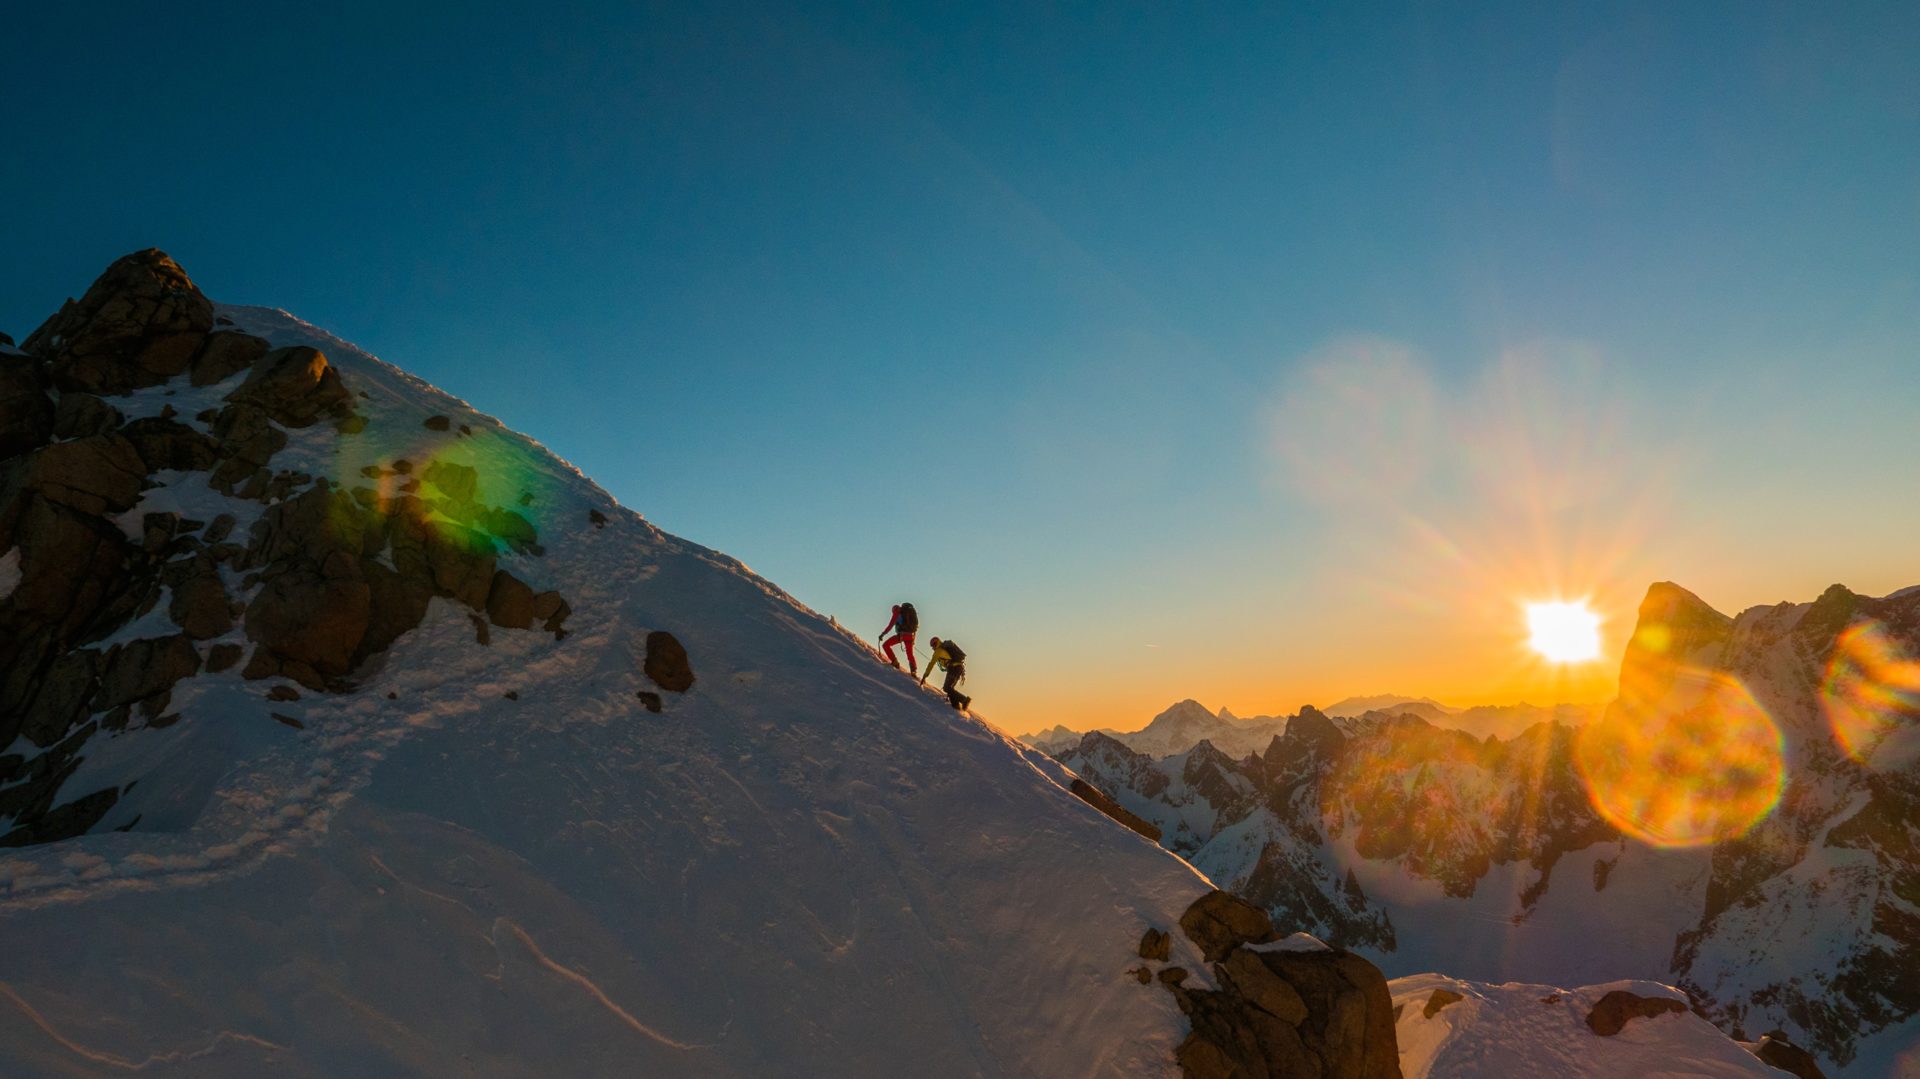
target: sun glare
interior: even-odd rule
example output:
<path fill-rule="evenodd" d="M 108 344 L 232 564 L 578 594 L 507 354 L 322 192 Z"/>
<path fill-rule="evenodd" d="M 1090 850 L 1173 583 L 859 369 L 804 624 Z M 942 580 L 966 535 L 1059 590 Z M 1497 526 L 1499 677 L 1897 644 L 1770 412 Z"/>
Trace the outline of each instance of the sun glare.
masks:
<path fill-rule="evenodd" d="M 1530 634 L 1529 645 L 1538 654 L 1553 662 L 1568 663 L 1592 660 L 1600 657 L 1599 616 L 1581 602 L 1546 602 L 1528 604 L 1526 612 Z"/>

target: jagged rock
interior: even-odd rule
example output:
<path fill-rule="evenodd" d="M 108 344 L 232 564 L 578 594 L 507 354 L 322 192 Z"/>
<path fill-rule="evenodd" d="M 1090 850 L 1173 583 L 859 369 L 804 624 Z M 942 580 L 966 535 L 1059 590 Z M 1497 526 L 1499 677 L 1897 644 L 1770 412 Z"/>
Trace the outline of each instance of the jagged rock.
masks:
<path fill-rule="evenodd" d="M 216 673 L 230 669 L 240 659 L 244 652 L 242 645 L 228 642 L 215 645 L 209 651 L 205 666 L 206 671 Z"/>
<path fill-rule="evenodd" d="M 477 496 L 478 473 L 474 468 L 456 463 L 436 460 L 429 463 L 422 476 L 429 483 L 439 488 L 443 495 L 457 505 L 472 504 Z"/>
<path fill-rule="evenodd" d="M 300 694 L 290 686 L 282 685 L 276 685 L 269 690 L 267 696 L 269 700 L 279 702 L 288 702 L 300 700 Z"/>
<path fill-rule="evenodd" d="M 246 380 L 225 397 L 231 403 L 251 404 L 263 410 L 271 419 L 288 427 L 306 427 L 327 416 L 342 418 L 352 411 L 352 398 L 337 373 L 318 350 L 303 345 L 269 351 L 255 363 Z"/>
<path fill-rule="evenodd" d="M 1392 1000 L 1383 974 L 1359 956 L 1337 949 L 1306 951 L 1270 950 L 1256 952 L 1234 943 L 1215 966 L 1219 990 L 1188 989 L 1177 982 L 1165 983 L 1192 1024 L 1191 1032 L 1176 1051 L 1176 1061 L 1186 1076 L 1294 1077 L 1310 1076 L 1322 1079 L 1396 1079 L 1400 1076 Z M 1198 901 L 1189 911 L 1219 906 L 1216 891 Z M 1227 914 L 1224 920 L 1243 920 L 1244 914 Z"/>
<path fill-rule="evenodd" d="M 1164 962 L 1170 958 L 1171 938 L 1167 932 L 1154 928 L 1149 928 L 1143 935 L 1138 948 L 1140 958 Z"/>
<path fill-rule="evenodd" d="M 443 415 L 435 415 L 426 419 L 423 425 L 426 429 L 436 431 L 448 431 L 451 425 L 449 418 Z"/>
<path fill-rule="evenodd" d="M 115 432 L 44 446 L 10 462 L 5 483 L 0 488 L 0 515 L 26 493 L 36 493 L 50 501 L 93 516 L 122 512 L 136 504 L 146 479 L 146 467 L 130 441 Z"/>
<path fill-rule="evenodd" d="M 46 444 L 56 429 L 56 408 L 46 392 L 45 380 L 39 366 L 29 358 L 0 354 L 0 461 Z"/>
<path fill-rule="evenodd" d="M 590 522 L 596 529 L 601 528 L 607 523 L 608 519 L 603 513 L 596 509 L 590 509 L 588 514 Z"/>
<path fill-rule="evenodd" d="M 1464 995 L 1442 988 L 1435 988 L 1429 996 L 1423 1007 L 1423 1017 L 1430 1019 L 1440 1011 L 1449 1005 L 1464 1000 Z"/>
<path fill-rule="evenodd" d="M 1604 995 L 1592 1008 L 1586 1020 L 1588 1026 L 1599 1036 L 1612 1036 L 1618 1034 L 1630 1020 L 1637 1018 L 1653 1018 L 1664 1014 L 1685 1012 L 1688 1008 L 1681 1001 L 1666 997 L 1644 997 L 1625 990 L 1613 990 Z"/>
<path fill-rule="evenodd" d="M 1183 913 L 1180 923 L 1182 929 L 1209 962 L 1220 962 L 1235 948 L 1246 943 L 1264 943 L 1276 939 L 1269 915 L 1245 900 L 1224 891 L 1214 890 L 1201 897 Z"/>
<path fill-rule="evenodd" d="M 234 621 L 230 601 L 216 561 L 211 554 L 202 553 L 180 563 L 171 564 L 162 574 L 171 589 L 170 616 L 192 640 L 205 640 L 222 636 L 231 630 Z"/>
<path fill-rule="evenodd" d="M 1775 1030 L 1765 1035 L 1750 1050 L 1765 1064 L 1803 1079 L 1827 1079 L 1812 1054 L 1792 1043 L 1782 1031 Z"/>
<path fill-rule="evenodd" d="M 116 647 L 108 653 L 102 667 L 98 686 L 91 703 L 93 711 L 102 711 L 138 701 L 170 689 L 176 682 L 197 672 L 200 666 L 200 658 L 190 639 L 183 634 L 164 638 L 140 640 Z"/>
<path fill-rule="evenodd" d="M 1076 778 L 1070 783 L 1070 791 L 1107 816 L 1153 842 L 1158 843 L 1161 838 L 1160 829 L 1127 810 L 1118 803 L 1082 779 Z"/>
<path fill-rule="evenodd" d="M 51 375 L 57 387 L 112 395 L 163 382 L 183 371 L 202 346 L 213 324 L 212 306 L 172 260 L 156 249 L 126 255 L 111 265 L 77 302 L 71 301 L 26 339 L 25 350 L 49 361 Z"/>
<path fill-rule="evenodd" d="M 212 422 L 211 431 L 218 444 L 219 465 L 214 469 L 208 485 L 230 495 L 264 468 L 287 441 L 287 434 L 272 424 L 265 409 L 252 404 L 236 403 L 224 407 Z"/>
<path fill-rule="evenodd" d="M 655 630 L 647 635 L 644 671 L 649 678 L 664 689 L 676 692 L 684 692 L 692 687 L 695 680 L 686 651 L 679 641 L 670 632 Z"/>
<path fill-rule="evenodd" d="M 506 628 L 523 629 L 531 627 L 534 616 L 534 594 L 529 586 L 504 570 L 496 570 L 486 606 L 489 617 L 494 624 Z"/>
<path fill-rule="evenodd" d="M 210 469 L 218 458 L 219 445 L 214 439 L 194 429 L 169 419 L 146 418 L 131 422 L 122 428 L 122 433 L 133 445 L 149 472 L 165 469 L 197 471 Z"/>
<path fill-rule="evenodd" d="M 78 391 L 70 391 L 60 394 L 53 416 L 53 435 L 64 440 L 102 434 L 115 429 L 124 421 L 121 412 L 98 396 Z"/>
<path fill-rule="evenodd" d="M 282 659 L 304 664 L 323 677 L 345 675 L 353 668 L 353 656 L 368 628 L 372 590 L 340 560 L 330 559 L 324 568 L 292 567 L 268 577 L 248 607 L 244 623 L 247 636 Z M 311 688 L 322 688 L 302 679 Z"/>
<path fill-rule="evenodd" d="M 1260 955 L 1241 948 L 1236 948 L 1217 966 L 1220 973 L 1247 1002 L 1296 1028 L 1308 1015 L 1307 1005 L 1293 986 L 1273 971 Z"/>
<path fill-rule="evenodd" d="M 199 354 L 193 359 L 191 367 L 191 385 L 201 387 L 218 383 L 252 366 L 271 349 L 267 341 L 255 336 L 239 332 L 216 332 L 209 335 Z"/>
<path fill-rule="evenodd" d="M 231 535 L 237 522 L 233 515 L 223 513 L 216 516 L 206 528 L 203 534 L 204 541 L 210 545 L 222 542 Z"/>
<path fill-rule="evenodd" d="M 646 709 L 652 713 L 661 713 L 663 706 L 663 700 L 658 693 L 642 690 L 637 693 L 638 698 Z"/>
<path fill-rule="evenodd" d="M 1177 966 L 1168 966 L 1161 969 L 1156 976 L 1162 985 L 1170 987 L 1181 986 L 1190 975 L 1185 968 Z"/>

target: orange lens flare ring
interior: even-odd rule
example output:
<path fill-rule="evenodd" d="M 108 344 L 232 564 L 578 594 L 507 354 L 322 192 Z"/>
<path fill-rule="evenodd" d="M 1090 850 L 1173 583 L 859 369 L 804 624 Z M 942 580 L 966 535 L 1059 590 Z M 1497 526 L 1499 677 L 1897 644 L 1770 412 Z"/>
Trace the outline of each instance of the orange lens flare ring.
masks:
<path fill-rule="evenodd" d="M 1575 762 L 1595 810 L 1626 834 L 1660 848 L 1699 846 L 1740 836 L 1767 817 L 1778 803 L 1786 782 L 1783 740 L 1779 728 L 1741 682 L 1724 672 L 1670 667 L 1671 680 L 1661 687 L 1633 687 L 1660 692 L 1631 692 L 1624 685 L 1620 700 L 1597 722 L 1582 728 L 1575 742 Z"/>
<path fill-rule="evenodd" d="M 1879 622 L 1867 619 L 1842 631 L 1822 682 L 1822 701 L 1825 717 L 1837 743 L 1855 760 L 1865 764 L 1887 736 L 1920 720 L 1920 662 L 1900 647 Z"/>

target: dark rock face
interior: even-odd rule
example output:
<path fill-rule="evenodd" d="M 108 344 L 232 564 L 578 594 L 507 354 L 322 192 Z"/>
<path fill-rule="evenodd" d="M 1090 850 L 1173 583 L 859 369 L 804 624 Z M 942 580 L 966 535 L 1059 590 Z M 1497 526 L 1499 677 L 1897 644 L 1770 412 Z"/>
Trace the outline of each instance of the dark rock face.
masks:
<path fill-rule="evenodd" d="M 202 350 L 192 363 L 191 384 L 196 387 L 212 385 L 250 368 L 271 349 L 264 339 L 240 332 L 224 331 L 210 334 Z"/>
<path fill-rule="evenodd" d="M 1181 918 L 1181 927 L 1186 936 L 1196 944 L 1209 962 L 1218 962 L 1240 945 L 1266 943 L 1276 938 L 1272 921 L 1264 911 L 1243 899 L 1226 892 L 1217 890 L 1208 893 L 1191 905 Z"/>
<path fill-rule="evenodd" d="M 213 324 L 212 306 L 174 262 L 158 249 L 126 255 L 111 265 L 78 302 L 71 301 L 25 340 L 24 351 L 46 360 L 53 382 L 63 390 L 73 389 L 93 393 L 118 393 L 158 384 L 184 371 L 203 345 Z"/>
<path fill-rule="evenodd" d="M 1171 936 L 1164 931 L 1156 928 L 1149 928 L 1143 935 L 1137 952 L 1141 958 L 1165 962 L 1170 956 Z"/>
<path fill-rule="evenodd" d="M 1274 936 L 1263 912 L 1217 890 L 1201 898 L 1181 917 L 1182 929 L 1213 963 L 1219 990 L 1187 989 L 1183 970 L 1178 978 L 1161 978 L 1193 1026 L 1175 1053 L 1184 1076 L 1196 1079 L 1315 1077 L 1322 1079 L 1398 1079 L 1400 1073 L 1392 1003 L 1384 975 L 1369 962 L 1345 950 L 1251 950 L 1246 946 Z"/>
<path fill-rule="evenodd" d="M 1687 1011 L 1686 1005 L 1677 1000 L 1665 997 L 1643 997 L 1625 990 L 1613 990 L 1604 995 L 1591 1010 L 1586 1020 L 1589 1027 L 1599 1036 L 1612 1036 L 1618 1034 L 1629 1021 L 1638 1018 L 1650 1019 L 1665 1014 L 1679 1014 Z"/>
<path fill-rule="evenodd" d="M 1783 1032 L 1775 1031 L 1765 1035 L 1751 1050 L 1763 1063 L 1803 1079 L 1827 1079 L 1813 1055 L 1792 1043 Z"/>
<path fill-rule="evenodd" d="M 33 360 L 18 356 L 0 355 L 0 461 L 46 444 L 54 432 L 55 405 L 48 395 L 44 374 Z"/>
<path fill-rule="evenodd" d="M 147 250 L 122 259 L 28 339 L 26 355 L 0 354 L 0 554 L 17 558 L 19 582 L 0 602 L 0 746 L 23 738 L 39 752 L 0 756 L 0 846 L 51 841 L 86 832 L 112 808 L 121 790 L 73 791 L 89 741 L 136 727 L 165 728 L 182 717 L 170 709 L 181 680 L 243 668 L 245 678 L 285 677 L 315 691 L 348 689 L 358 667 L 422 621 L 431 597 L 443 596 L 520 628 L 540 622 L 559 638 L 571 607 L 558 592 L 537 593 L 495 565 L 501 550 L 540 555 L 534 526 L 518 513 L 479 501 L 480 476 L 468 467 L 437 460 L 430 471 L 442 485 L 435 497 L 353 488 L 272 467 L 291 427 L 354 426 L 353 395 L 323 354 L 305 346 L 273 350 L 258 336 L 213 328 L 212 306 L 165 254 Z M 152 485 L 199 482 L 229 497 L 267 503 L 247 537 L 234 537 L 235 514 L 221 514 L 209 524 L 166 513 L 145 513 L 135 540 L 122 530 L 125 515 Z M 203 411 L 190 426 L 171 409 L 127 423 L 110 397 L 182 377 L 200 387 L 246 374 L 218 410 Z M 157 614 L 178 628 L 108 647 L 99 645 L 135 619 Z M 251 656 L 229 637 L 238 626 L 253 645 Z M 280 686 L 276 699 L 296 699 L 291 687 Z"/>
<path fill-rule="evenodd" d="M 288 427 L 299 428 L 310 426 L 324 417 L 343 418 L 352 411 L 352 396 L 323 354 L 311 347 L 297 346 L 270 351 L 255 362 L 247 379 L 226 397 L 230 403 L 256 406 L 274 421 Z"/>
<path fill-rule="evenodd" d="M 1070 785 L 1071 792 L 1107 816 L 1151 841 L 1157 843 L 1162 839 L 1158 828 L 1129 811 L 1083 780 L 1075 778 Z"/>
<path fill-rule="evenodd" d="M 661 688 L 676 692 L 684 692 L 692 687 L 695 680 L 686 651 L 679 641 L 669 632 L 657 630 L 649 633 L 646 641 L 645 674 Z"/>
<path fill-rule="evenodd" d="M 71 391 L 60 394 L 53 421 L 53 433 L 56 438 L 69 439 L 104 434 L 119 427 L 124 420 L 120 412 L 101 398 L 94 395 L 76 391 Z"/>

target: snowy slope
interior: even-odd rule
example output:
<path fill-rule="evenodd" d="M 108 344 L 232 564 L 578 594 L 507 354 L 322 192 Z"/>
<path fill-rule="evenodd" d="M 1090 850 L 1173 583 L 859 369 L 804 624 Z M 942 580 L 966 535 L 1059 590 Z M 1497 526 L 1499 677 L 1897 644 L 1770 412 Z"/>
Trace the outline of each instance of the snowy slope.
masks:
<path fill-rule="evenodd" d="M 1684 994 L 1659 983 L 1627 980 L 1569 990 L 1517 982 L 1486 984 L 1427 974 L 1394 979 L 1389 983 L 1399 1015 L 1396 1030 L 1404 1079 L 1527 1079 L 1550 1076 L 1560 1079 L 1683 1079 L 1735 1079 L 1739 1077 L 1780 1077 L 1786 1074 L 1766 1065 L 1696 1015 L 1686 1011 L 1632 1019 L 1614 1035 L 1600 1036 L 1585 1021 L 1595 1005 L 1608 991 L 1623 990 L 1639 996 L 1685 1002 Z"/>
<path fill-rule="evenodd" d="M 528 494 L 545 555 L 503 555 L 501 565 L 570 601 L 569 636 L 496 629 L 484 646 L 467 611 L 443 598 L 345 691 L 273 703 L 237 670 L 195 675 L 173 690 L 179 723 L 97 737 L 71 787 L 133 783 L 92 835 L 0 855 L 0 1075 L 316 1075 L 1166 1075 L 1186 1024 L 1170 997 L 1124 976 L 1143 927 L 1168 927 L 1208 885 L 1193 869 L 1067 794 L 1065 769 L 874 662 L 870 650 L 729 558 L 661 533 L 534 443 L 414 378 L 284 314 L 250 307 L 220 311 L 275 344 L 312 343 L 338 368 L 370 426 L 350 440 L 323 426 L 296 431 L 275 464 L 352 486 L 364 465 L 403 456 L 471 465 L 490 504 Z M 684 642 L 698 682 L 651 714 L 637 698 L 648 633 L 660 628 Z M 244 511 L 205 487 L 204 473 L 178 473 L 135 510 Z M 171 404 L 187 416 L 232 385 L 190 390 L 182 380 L 115 400 L 131 415 Z M 1178 933 L 1173 961 L 1203 966 Z M 431 415 L 451 416 L 453 432 L 424 430 Z"/>

